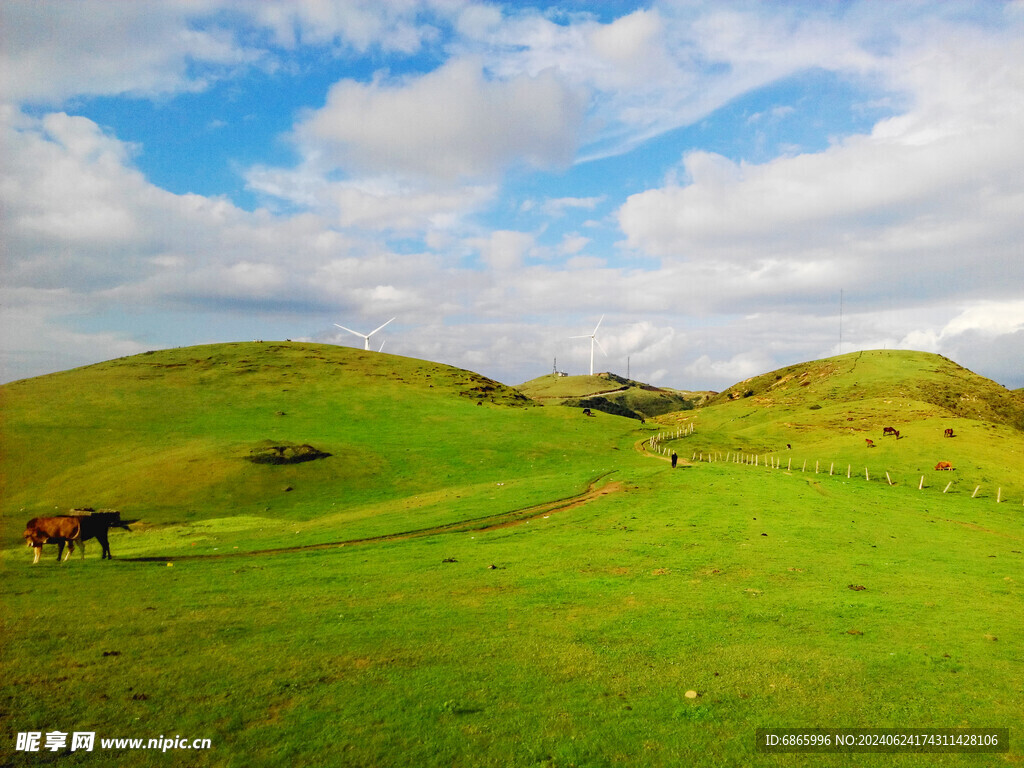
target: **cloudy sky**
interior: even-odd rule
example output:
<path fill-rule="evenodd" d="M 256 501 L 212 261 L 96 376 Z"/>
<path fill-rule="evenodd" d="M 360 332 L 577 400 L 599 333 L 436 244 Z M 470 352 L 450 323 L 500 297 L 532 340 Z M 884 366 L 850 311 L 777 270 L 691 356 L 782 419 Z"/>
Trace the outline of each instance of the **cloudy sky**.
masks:
<path fill-rule="evenodd" d="M 389 352 L 455 364 L 514 385 L 557 368 L 583 374 L 589 366 L 589 334 L 602 316 L 596 367 L 681 389 L 716 389 L 781 366 L 859 349 L 898 348 L 939 352 L 1013 389 L 1024 382 L 1024 2 L 724 1 L 493 3 L 449 0 L 0 0 L 0 380 L 12 380 L 153 349 L 222 341 L 283 338 L 363 346 L 334 323 L 366 332 L 396 317 L 372 342 Z"/>

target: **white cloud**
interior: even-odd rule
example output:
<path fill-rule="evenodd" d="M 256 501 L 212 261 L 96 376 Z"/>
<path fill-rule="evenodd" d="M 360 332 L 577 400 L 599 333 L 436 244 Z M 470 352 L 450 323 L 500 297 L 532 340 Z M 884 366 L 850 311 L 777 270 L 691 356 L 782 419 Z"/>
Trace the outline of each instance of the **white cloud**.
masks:
<path fill-rule="evenodd" d="M 580 253 L 591 241 L 589 238 L 582 236 L 577 233 L 566 233 L 563 238 L 559 248 L 562 254 L 571 255 L 575 255 Z"/>
<path fill-rule="evenodd" d="M 254 191 L 320 214 L 344 228 L 401 234 L 435 234 L 460 228 L 464 219 L 491 204 L 498 193 L 494 184 L 441 185 L 416 183 L 394 177 L 366 177 L 340 181 L 330 180 L 327 170 L 307 164 L 295 169 L 255 167 L 246 172 L 247 187 Z"/>
<path fill-rule="evenodd" d="M 263 210 L 248 213 L 223 199 L 171 194 L 152 185 L 131 165 L 132 148 L 101 132 L 92 121 L 59 113 L 36 119 L 8 111 L 3 126 L 6 151 L 0 159 L 2 222 L 8 252 L 3 266 L 5 286 L 16 291 L 68 291 L 67 315 L 81 310 L 96 313 L 112 306 L 151 311 L 175 310 L 188 307 L 227 312 L 249 309 L 321 311 L 329 306 L 348 306 L 361 311 L 382 299 L 405 306 L 427 306 L 422 287 L 442 279 L 436 259 L 418 254 L 398 255 L 371 241 L 333 230 L 327 220 L 311 214 L 275 216 Z M 46 317 L 59 317 L 60 305 L 51 307 Z"/>
<path fill-rule="evenodd" d="M 969 307 L 947 323 L 942 332 L 942 336 L 963 334 L 969 331 L 976 331 L 982 334 L 993 336 L 1012 334 L 1024 329 L 1024 300 L 1011 300 L 1002 302 L 984 301 Z"/>
<path fill-rule="evenodd" d="M 191 22 L 216 9 L 217 3 L 206 0 L 166 0 L 159 3 L 139 3 L 132 0 L 82 0 L 70 3 L 59 0 L 8 0 L 0 5 L 0 27 L 3 31 L 3 43 L 0 47 L 0 98 L 55 103 L 79 94 L 159 94 L 204 88 L 205 78 L 190 71 L 190 63 L 226 70 L 254 64 L 264 57 L 260 52 L 241 45 L 230 34 L 216 27 L 199 28 Z"/>
<path fill-rule="evenodd" d="M 355 173 L 385 173 L 448 181 L 497 175 L 515 161 L 542 168 L 564 166 L 572 160 L 585 105 L 583 92 L 566 86 L 550 72 L 499 80 L 486 78 L 478 61 L 453 60 L 431 73 L 394 83 L 379 78 L 369 85 L 352 80 L 342 80 L 331 88 L 324 108 L 306 115 L 295 131 L 306 152 L 321 157 L 329 164 Z"/>
<path fill-rule="evenodd" d="M 906 304 L 980 296 L 1009 297 L 1024 283 L 1024 266 L 1019 244 L 1024 238 L 1024 160 L 1019 141 L 1024 125 L 1024 51 L 1007 39 L 959 37 L 956 48 L 934 31 L 893 59 L 889 76 L 894 88 L 906 89 L 913 97 L 906 113 L 879 123 L 870 135 L 851 136 L 818 153 L 779 158 L 763 164 L 736 163 L 718 155 L 696 151 L 686 154 L 679 174 L 670 174 L 665 186 L 632 195 L 617 212 L 627 248 L 662 257 L 668 263 L 708 264 L 707 277 L 717 270 L 720 279 L 710 290 L 724 296 L 770 297 L 852 289 L 882 302 L 895 291 Z"/>
<path fill-rule="evenodd" d="M 590 197 L 566 197 L 547 199 L 541 204 L 540 209 L 544 214 L 553 218 L 560 218 L 566 215 L 567 210 L 592 210 L 605 201 L 606 196 L 592 196 Z M 532 209 L 536 203 L 529 201 L 529 209 L 524 202 L 524 210 Z"/>
<path fill-rule="evenodd" d="M 384 50 L 409 54 L 418 51 L 424 43 L 436 37 L 439 31 L 430 24 L 418 22 L 417 14 L 433 11 L 446 12 L 445 3 L 432 3 L 419 0 L 389 0 L 385 4 L 374 0 L 347 0 L 343 2 L 327 2 L 323 0 L 256 0 L 235 5 L 239 9 L 252 15 L 255 23 L 272 31 L 275 44 L 291 48 L 301 46 L 342 45 L 363 54 L 376 45 Z"/>
<path fill-rule="evenodd" d="M 293 50 L 304 46 L 364 54 L 373 49 L 410 55 L 441 38 L 435 22 L 445 23 L 461 13 L 463 2 L 443 0 L 347 0 L 338 3 L 321 0 L 162 0 L 153 4 L 128 0 L 6 0 L 0 4 L 0 28 L 4 37 L 0 50 L 0 99 L 57 104 L 73 96 L 126 94 L 150 96 L 206 89 L 212 79 L 230 76 L 255 66 L 272 71 L 282 65 L 280 49 Z"/>
<path fill-rule="evenodd" d="M 498 230 L 491 233 L 488 238 L 469 239 L 466 244 L 479 250 L 483 262 L 492 269 L 502 272 L 519 269 L 523 264 L 523 259 L 535 245 L 535 237 L 528 233 L 504 230 Z"/>
<path fill-rule="evenodd" d="M 714 360 L 708 355 L 702 355 L 684 369 L 687 374 L 697 380 L 710 380 L 722 382 L 738 382 L 768 371 L 772 369 L 772 361 L 769 356 L 756 352 L 746 352 L 737 354 L 726 360 Z"/>

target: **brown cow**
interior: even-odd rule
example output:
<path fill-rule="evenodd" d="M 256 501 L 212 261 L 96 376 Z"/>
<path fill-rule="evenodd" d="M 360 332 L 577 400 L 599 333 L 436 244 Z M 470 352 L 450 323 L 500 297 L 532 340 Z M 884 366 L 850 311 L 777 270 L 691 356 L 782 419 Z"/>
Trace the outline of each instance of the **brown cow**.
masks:
<path fill-rule="evenodd" d="M 866 446 L 869 448 L 874 447 L 874 445 L 873 440 L 866 438 L 865 437 Z"/>
<path fill-rule="evenodd" d="M 947 437 L 952 438 L 956 435 L 954 435 L 954 430 L 951 428 L 946 428 L 944 432 L 944 437 Z"/>
<path fill-rule="evenodd" d="M 883 436 L 892 435 L 899 439 L 900 434 L 899 431 L 894 428 L 890 427 L 884 427 L 883 432 Z"/>
<path fill-rule="evenodd" d="M 935 470 L 947 470 L 951 471 L 954 469 L 953 465 L 949 462 L 945 461 L 941 461 L 935 466 Z"/>
<path fill-rule="evenodd" d="M 58 552 L 57 561 L 61 562 L 65 544 L 69 547 L 65 560 L 69 558 L 74 548 L 74 541 L 80 537 L 81 531 L 80 518 L 72 516 L 59 516 L 55 517 L 40 517 L 31 519 L 27 524 L 23 536 L 26 540 L 28 546 L 35 549 L 33 564 L 39 563 L 43 544 L 52 543 L 58 544 Z"/>

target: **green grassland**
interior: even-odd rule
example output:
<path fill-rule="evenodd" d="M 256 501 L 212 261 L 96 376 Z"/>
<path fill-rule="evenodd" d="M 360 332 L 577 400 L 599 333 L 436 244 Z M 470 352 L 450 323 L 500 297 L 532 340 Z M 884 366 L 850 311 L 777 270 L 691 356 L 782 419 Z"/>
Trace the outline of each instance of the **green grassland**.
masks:
<path fill-rule="evenodd" d="M 128 518 L 143 520 L 142 533 L 158 536 L 161 550 L 184 525 L 191 532 L 200 527 L 199 551 L 227 541 L 210 533 L 226 526 L 232 545 L 265 547 L 268 532 L 292 545 L 323 539 L 352 539 L 441 525 L 474 516 L 480 506 L 505 512 L 585 489 L 589 481 L 612 468 L 617 434 L 632 426 L 625 422 L 610 429 L 573 412 L 538 407 L 514 390 L 467 371 L 411 359 L 331 346 L 281 343 L 217 345 L 154 353 L 4 386 L 3 534 L 6 541 L 16 537 L 29 517 L 75 507 L 117 508 Z M 254 464 L 246 458 L 267 443 L 310 444 L 330 457 L 291 465 Z"/>
<path fill-rule="evenodd" d="M 729 399 L 704 409 L 666 414 L 657 423 L 523 404 L 515 392 L 473 374 L 429 363 L 329 346 L 231 345 L 162 352 L 4 386 L 3 539 L 0 562 L 4 651 L 0 659 L 0 763 L 13 765 L 676 766 L 1014 765 L 1024 761 L 1021 739 L 1024 594 L 1024 491 L 1017 476 L 1024 434 L 1012 425 L 1013 399 L 988 412 L 961 415 L 934 399 L 954 395 L 935 355 L 864 353 L 850 381 L 846 356 L 793 369 L 794 377 L 834 365 L 838 373 L 782 397 L 782 385 Z M 766 727 L 1011 727 L 1011 750 L 997 755 L 768 755 L 755 752 L 755 728 Z M 87 558 L 56 565 L 49 549 L 38 566 L 18 539 L 25 519 L 58 505 L 115 506 L 140 524 L 111 536 L 115 560 L 103 563 L 92 544 Z M 211 738 L 209 752 L 14 753 L 15 732 L 50 729 L 96 731 L 98 736 Z M 717 460 L 672 469 L 663 457 L 634 450 L 637 443 L 692 423 L 692 435 L 662 444 L 689 460 L 691 452 L 784 456 L 781 470 Z M 252 464 L 245 457 L 263 440 L 313 445 L 331 457 L 285 466 Z M 784 469 L 790 457 L 865 463 L 869 451 L 873 478 Z M 988 391 L 989 382 L 964 372 L 955 379 L 958 398 Z M 1003 485 L 1005 502 L 966 488 L 981 476 Z M 575 505 L 534 506 L 579 495 L 593 482 L 601 491 Z M 321 547 L 316 545 L 412 531 L 422 535 Z M 939 458 L 955 461 L 954 473 L 929 470 Z M 899 441 L 879 434 L 889 424 L 902 431 Z M 879 372 L 865 376 L 865 356 Z"/>
<path fill-rule="evenodd" d="M 748 380 L 720 394 L 710 406 L 692 414 L 680 414 L 667 420 L 674 427 L 694 423 L 694 433 L 679 451 L 688 458 L 695 452 L 728 458 L 737 454 L 772 456 L 784 466 L 846 476 L 847 472 L 884 481 L 888 471 L 892 481 L 918 488 L 924 475 L 924 487 L 944 489 L 952 481 L 949 493 L 995 498 L 1002 488 L 1002 497 L 1020 499 L 1024 492 L 1024 430 L 1024 398 L 941 357 L 927 353 L 867 351 L 796 366 Z M 954 472 L 934 471 L 940 460 L 954 465 Z M 901 432 L 899 438 L 883 435 L 887 425 Z M 955 438 L 943 437 L 946 428 L 953 429 Z"/>

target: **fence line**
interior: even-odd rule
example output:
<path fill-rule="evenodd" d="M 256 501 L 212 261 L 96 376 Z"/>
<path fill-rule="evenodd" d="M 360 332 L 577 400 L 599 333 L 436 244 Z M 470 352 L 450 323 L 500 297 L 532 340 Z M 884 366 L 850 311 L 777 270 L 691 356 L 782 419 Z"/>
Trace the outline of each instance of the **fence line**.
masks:
<path fill-rule="evenodd" d="M 728 451 L 723 459 L 721 451 L 693 451 L 691 460 L 703 463 L 727 462 L 775 470 L 781 469 L 781 458 L 773 454 L 762 456 L 756 452 L 751 454 Z M 900 484 L 893 479 L 890 471 L 885 469 L 884 474 L 888 486 L 894 487 Z M 1003 498 L 1001 486 L 997 486 L 995 503 L 1003 503 L 1008 500 Z M 918 485 L 918 490 L 924 492 L 926 475 L 921 475 Z M 983 485 L 979 484 L 974 487 L 971 497 L 976 499 Z M 835 461 L 830 461 L 828 476 L 835 476 Z M 956 481 L 949 481 L 942 490 L 943 494 L 948 493 Z M 870 467 L 864 466 L 865 481 L 871 482 Z M 815 461 L 815 474 L 821 473 L 821 459 Z M 786 471 L 792 473 L 792 457 L 788 457 Z M 847 465 L 847 480 L 852 478 L 852 464 Z M 692 423 L 689 430 L 684 430 L 680 437 L 684 437 L 693 433 Z M 799 472 L 807 473 L 807 461 L 805 458 Z M 652 445 L 658 446 L 659 435 L 651 438 Z M 669 440 L 678 439 L 670 435 Z M 667 452 L 666 448 L 660 452 Z"/>
<path fill-rule="evenodd" d="M 677 440 L 694 434 L 694 423 L 690 422 L 684 427 L 680 427 L 675 430 L 660 433 L 652 437 L 647 441 L 650 449 L 662 455 L 669 455 L 669 448 L 662 446 L 663 442 Z M 760 467 L 762 463 L 760 454 L 747 454 L 728 451 L 724 460 L 728 463 L 746 464 Z M 781 469 L 781 459 L 773 454 L 769 454 L 764 457 L 763 466 L 772 469 Z M 707 463 L 722 461 L 721 451 L 712 451 L 707 454 Z M 703 451 L 694 451 L 691 460 L 705 462 Z M 885 470 L 886 483 L 891 487 L 898 485 L 891 478 L 890 472 Z M 1003 503 L 1001 486 L 997 486 L 996 504 Z M 941 493 L 946 494 L 956 481 L 949 481 Z M 869 468 L 864 466 L 865 481 L 871 482 Z M 786 472 L 792 472 L 792 457 L 788 457 Z M 925 475 L 921 475 L 918 490 L 923 492 Z M 975 499 L 982 485 L 978 484 L 970 496 Z M 852 464 L 847 465 L 847 479 L 851 479 L 852 471 Z M 835 461 L 830 461 L 829 475 L 833 476 Z M 820 460 L 815 459 L 815 474 L 819 474 Z M 806 472 L 807 462 L 805 457 L 800 472 Z"/>

